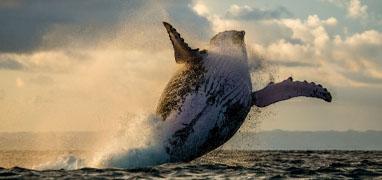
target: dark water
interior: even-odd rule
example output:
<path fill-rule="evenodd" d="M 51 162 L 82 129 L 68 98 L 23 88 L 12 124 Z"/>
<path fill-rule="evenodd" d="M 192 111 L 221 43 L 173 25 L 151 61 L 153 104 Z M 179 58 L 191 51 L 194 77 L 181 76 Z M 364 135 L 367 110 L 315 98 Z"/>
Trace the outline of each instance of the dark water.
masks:
<path fill-rule="evenodd" d="M 209 178 L 213 179 L 220 178 L 227 178 L 240 179 L 249 177 L 262 178 L 311 178 L 315 179 L 328 178 L 382 178 L 382 151 L 232 151 L 215 151 L 201 158 L 189 163 L 166 164 L 154 167 L 130 170 L 122 169 L 106 169 L 84 168 L 76 170 L 47 170 L 39 171 L 17 167 L 0 169 L 0 178 L 39 178 L 48 178 L 52 179 L 63 178 L 74 178 L 72 179 L 87 178 L 111 179 L 118 178 L 145 178 L 149 179 L 166 178 L 183 178 L 204 179 Z"/>

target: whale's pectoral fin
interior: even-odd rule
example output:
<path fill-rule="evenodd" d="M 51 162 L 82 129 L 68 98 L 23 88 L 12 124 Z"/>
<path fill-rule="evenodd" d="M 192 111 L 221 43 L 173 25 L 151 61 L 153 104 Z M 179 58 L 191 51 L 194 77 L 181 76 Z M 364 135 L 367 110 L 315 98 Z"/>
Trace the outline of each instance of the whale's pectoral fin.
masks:
<path fill-rule="evenodd" d="M 294 81 L 291 77 L 279 83 L 275 83 L 271 82 L 268 86 L 258 91 L 252 93 L 252 105 L 255 105 L 259 107 L 264 107 L 274 103 L 292 98 L 301 96 L 319 98 L 331 103 L 332 97 L 325 87 L 324 89 L 320 84 L 316 85 L 314 82 L 309 83 L 305 81 L 304 82 L 298 81 Z"/>
<path fill-rule="evenodd" d="M 176 30 L 176 29 L 172 27 L 169 23 L 165 22 L 163 22 L 164 25 L 168 33 L 173 46 L 174 50 L 175 59 L 177 63 L 183 63 L 187 62 L 190 63 L 198 61 L 202 59 L 205 54 L 206 56 L 207 51 L 203 50 L 199 51 L 199 49 L 193 49 L 189 47 L 187 43 L 184 42 L 184 40 Z"/>

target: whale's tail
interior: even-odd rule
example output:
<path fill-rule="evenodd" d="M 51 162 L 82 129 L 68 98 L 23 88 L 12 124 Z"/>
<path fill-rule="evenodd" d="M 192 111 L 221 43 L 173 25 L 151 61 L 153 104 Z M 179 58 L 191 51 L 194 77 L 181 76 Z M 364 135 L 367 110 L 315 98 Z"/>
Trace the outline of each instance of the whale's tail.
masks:
<path fill-rule="evenodd" d="M 265 107 L 276 102 L 286 100 L 295 97 L 301 96 L 319 98 L 324 100 L 327 102 L 332 102 L 332 97 L 330 93 L 326 88 L 323 88 L 319 83 L 318 85 L 312 82 L 311 83 L 298 81 L 294 81 L 291 77 L 279 83 L 275 83 L 271 82 L 264 88 L 258 91 L 252 93 L 252 105 L 256 105 L 258 107 Z"/>

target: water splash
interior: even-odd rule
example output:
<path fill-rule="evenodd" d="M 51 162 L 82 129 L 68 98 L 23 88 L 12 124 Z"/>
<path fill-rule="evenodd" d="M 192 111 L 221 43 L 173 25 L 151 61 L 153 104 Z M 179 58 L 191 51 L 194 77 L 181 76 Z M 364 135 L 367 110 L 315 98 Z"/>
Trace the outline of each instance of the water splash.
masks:
<path fill-rule="evenodd" d="M 104 151 L 97 155 L 96 159 L 94 160 L 93 165 L 99 167 L 109 167 L 132 168 L 152 166 L 166 162 L 169 158 L 165 150 L 163 145 L 168 133 L 165 123 L 157 115 L 144 113 L 127 120 L 126 127 L 122 126 L 123 130 L 119 131 L 111 144 Z"/>
<path fill-rule="evenodd" d="M 148 113 L 140 113 L 137 115 L 127 115 L 122 118 L 119 126 L 113 134 L 108 137 L 109 141 L 103 143 L 97 146 L 91 157 L 84 157 L 79 155 L 69 154 L 61 156 L 54 160 L 33 167 L 33 169 L 45 170 L 48 169 L 61 169 L 72 170 L 86 167 L 107 168 L 111 167 L 116 168 L 130 168 L 148 167 L 168 162 L 169 158 L 164 148 L 164 141 L 170 134 L 168 133 L 166 124 L 156 115 Z"/>
<path fill-rule="evenodd" d="M 33 167 L 32 169 L 45 170 L 49 169 L 49 170 L 53 169 L 54 170 L 62 169 L 71 170 L 78 169 L 86 166 L 84 159 L 82 159 L 74 155 L 66 155 L 60 157 L 56 160 L 52 161 Z"/>

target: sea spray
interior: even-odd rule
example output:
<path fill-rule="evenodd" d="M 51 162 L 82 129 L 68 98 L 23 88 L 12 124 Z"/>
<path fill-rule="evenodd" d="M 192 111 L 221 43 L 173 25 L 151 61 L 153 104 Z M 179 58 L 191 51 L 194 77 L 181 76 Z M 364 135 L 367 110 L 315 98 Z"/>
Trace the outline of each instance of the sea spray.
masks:
<path fill-rule="evenodd" d="M 126 124 L 126 127 L 122 126 L 116 137 L 111 142 L 105 149 L 105 151 L 101 152 L 95 159 L 92 166 L 101 167 L 133 168 L 153 166 L 167 162 L 169 158 L 164 148 L 164 141 L 169 134 L 165 123 L 157 115 L 153 114 L 143 113 L 128 120 Z"/>
<path fill-rule="evenodd" d="M 171 133 L 167 130 L 168 128 L 162 119 L 154 114 L 146 113 L 137 113 L 137 115 L 130 115 L 122 117 L 118 127 L 109 137 L 106 132 L 105 135 L 109 141 L 101 143 L 89 152 L 93 156 L 84 157 L 77 154 L 76 155 L 69 152 L 53 160 L 34 166 L 33 169 L 44 170 L 56 170 L 61 169 L 72 170 L 86 167 L 105 168 L 128 168 L 128 169 L 153 166 L 167 162 L 169 158 L 164 148 L 164 141 Z"/>
<path fill-rule="evenodd" d="M 74 155 L 64 155 L 59 157 L 57 157 L 59 158 L 53 161 L 50 161 L 46 163 L 38 165 L 34 167 L 32 167 L 32 169 L 43 170 L 55 170 L 62 169 L 69 170 L 73 170 L 81 168 L 86 167 L 85 160 Z"/>

